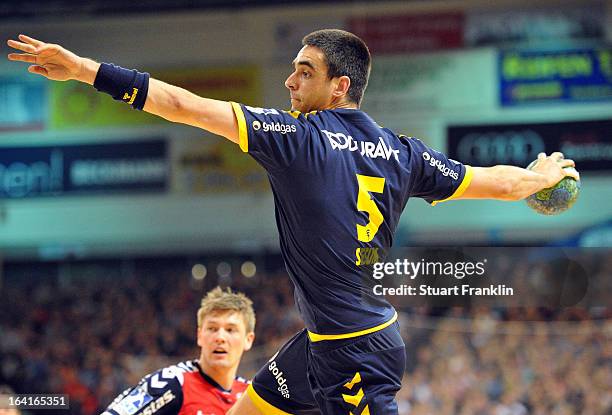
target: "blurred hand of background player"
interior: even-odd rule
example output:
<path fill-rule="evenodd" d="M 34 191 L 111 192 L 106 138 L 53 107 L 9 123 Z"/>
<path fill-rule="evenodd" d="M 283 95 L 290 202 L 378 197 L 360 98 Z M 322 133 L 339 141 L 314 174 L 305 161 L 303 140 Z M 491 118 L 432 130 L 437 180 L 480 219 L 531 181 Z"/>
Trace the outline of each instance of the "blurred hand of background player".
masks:
<path fill-rule="evenodd" d="M 9 53 L 8 59 L 14 61 L 21 61 L 33 64 L 28 67 L 29 72 L 44 76 L 49 79 L 59 81 L 64 81 L 74 79 L 78 79 L 83 66 L 83 59 L 59 45 L 47 43 L 34 39 L 25 35 L 19 35 L 19 41 L 11 40 L 7 41 L 8 46 L 26 53 Z"/>
<path fill-rule="evenodd" d="M 546 177 L 547 183 L 546 188 L 554 186 L 565 177 L 568 176 L 580 181 L 579 173 L 574 169 L 575 165 L 574 161 L 570 159 L 564 159 L 564 155 L 559 152 L 555 152 L 548 156 L 544 153 L 539 153 L 536 161 L 529 169 L 535 172 L 541 174 Z"/>

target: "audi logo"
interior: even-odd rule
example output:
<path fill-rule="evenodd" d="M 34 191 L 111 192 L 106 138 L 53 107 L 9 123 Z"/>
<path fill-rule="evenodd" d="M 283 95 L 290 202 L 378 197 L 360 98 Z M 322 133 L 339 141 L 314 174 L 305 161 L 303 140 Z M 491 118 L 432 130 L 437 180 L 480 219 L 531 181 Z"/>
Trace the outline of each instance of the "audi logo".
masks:
<path fill-rule="evenodd" d="M 545 151 L 545 144 L 543 139 L 539 134 L 531 130 L 515 131 L 510 130 L 501 132 L 495 131 L 480 133 L 471 133 L 467 134 L 460 139 L 457 146 L 457 151 L 458 159 L 466 163 L 471 163 L 475 165 L 489 166 L 497 164 L 508 164 L 522 166 L 526 166 L 528 163 L 537 158 L 538 153 Z"/>

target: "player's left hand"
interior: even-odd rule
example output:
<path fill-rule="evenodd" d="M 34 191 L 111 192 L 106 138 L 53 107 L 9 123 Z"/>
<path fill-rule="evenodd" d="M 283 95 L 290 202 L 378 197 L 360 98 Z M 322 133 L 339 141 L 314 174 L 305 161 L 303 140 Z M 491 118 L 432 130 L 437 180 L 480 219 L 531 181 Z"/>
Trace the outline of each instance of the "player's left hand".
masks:
<path fill-rule="evenodd" d="M 576 180 L 580 180 L 580 175 L 575 169 L 575 162 L 570 159 L 565 159 L 563 154 L 560 152 L 555 152 L 548 156 L 544 153 L 539 153 L 536 162 L 531 168 L 531 170 L 546 177 L 547 183 L 546 188 L 554 186 L 566 176 L 572 177 Z"/>

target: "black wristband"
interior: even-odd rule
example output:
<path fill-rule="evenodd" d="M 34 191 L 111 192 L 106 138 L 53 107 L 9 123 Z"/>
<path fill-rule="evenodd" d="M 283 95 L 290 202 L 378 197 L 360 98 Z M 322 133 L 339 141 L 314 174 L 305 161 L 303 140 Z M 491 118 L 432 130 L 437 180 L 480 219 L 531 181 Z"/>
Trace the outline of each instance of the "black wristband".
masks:
<path fill-rule="evenodd" d="M 106 93 L 110 95 L 116 100 L 120 100 L 129 104 L 135 109 L 142 110 L 147 97 L 150 74 L 127 69 L 108 63 L 102 63 L 98 71 L 94 82 L 94 86 L 98 91 Z"/>

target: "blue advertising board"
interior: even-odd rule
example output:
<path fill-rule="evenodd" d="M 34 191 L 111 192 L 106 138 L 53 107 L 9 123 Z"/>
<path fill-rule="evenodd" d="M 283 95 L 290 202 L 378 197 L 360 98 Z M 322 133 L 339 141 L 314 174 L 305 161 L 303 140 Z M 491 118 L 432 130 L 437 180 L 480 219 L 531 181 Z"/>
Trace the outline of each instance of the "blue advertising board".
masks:
<path fill-rule="evenodd" d="M 35 77 L 28 74 L 24 76 L 16 75 L 6 75 L 0 76 L 0 133 L 7 131 L 15 131 L 42 130 L 47 123 L 48 113 L 48 81 L 41 77 Z"/>
<path fill-rule="evenodd" d="M 503 51 L 499 53 L 498 65 L 500 80 L 500 101 L 502 106 L 514 106 L 528 103 L 547 102 L 589 102 L 605 100 L 612 100 L 612 48 L 590 48 L 549 51 Z"/>
<path fill-rule="evenodd" d="M 162 139 L 96 144 L 45 146 L 0 147 L 0 199 L 16 199 L 37 197 L 88 194 L 102 194 L 132 192 L 163 192 L 167 190 L 169 169 L 166 141 Z"/>

